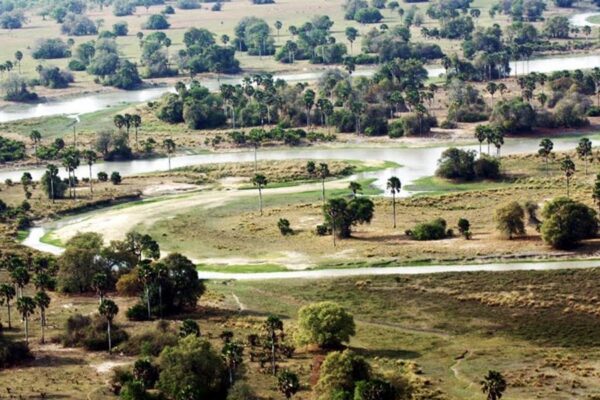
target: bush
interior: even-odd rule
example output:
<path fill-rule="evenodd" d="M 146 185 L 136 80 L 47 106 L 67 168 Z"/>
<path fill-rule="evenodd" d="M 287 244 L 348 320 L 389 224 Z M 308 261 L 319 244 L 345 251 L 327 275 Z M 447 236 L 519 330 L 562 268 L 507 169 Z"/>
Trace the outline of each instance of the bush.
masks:
<path fill-rule="evenodd" d="M 384 18 L 380 11 L 376 8 L 363 8 L 359 10 L 354 14 L 354 20 L 360 23 L 366 23 L 364 24 L 375 23 L 379 22 Z"/>
<path fill-rule="evenodd" d="M 319 236 L 323 236 L 327 235 L 331 233 L 329 228 L 328 226 L 324 224 L 321 224 L 316 226 L 315 233 Z"/>
<path fill-rule="evenodd" d="M 119 345 L 119 350 L 125 354 L 131 356 L 143 355 L 157 357 L 163 349 L 168 346 L 175 346 L 180 338 L 173 332 L 169 331 L 164 331 L 154 328 L 152 330 L 148 330 L 141 333 L 136 333 L 120 346 Z"/>
<path fill-rule="evenodd" d="M 15 341 L 7 338 L 0 332 L 0 369 L 11 367 L 28 360 L 32 358 L 29 348 L 26 342 L 22 341 Z"/>
<path fill-rule="evenodd" d="M 388 126 L 388 136 L 391 138 L 399 138 L 403 136 L 404 136 L 404 131 L 403 122 L 400 120 L 396 121 L 392 121 Z"/>
<path fill-rule="evenodd" d="M 337 348 L 343 343 L 349 341 L 351 336 L 355 336 L 355 324 L 352 315 L 336 303 L 327 301 L 308 305 L 301 308 L 298 315 L 298 330 L 296 336 L 297 341 L 302 345 L 315 344 L 322 348 Z"/>
<path fill-rule="evenodd" d="M 514 201 L 506 205 L 497 208 L 495 212 L 495 217 L 497 228 L 504 237 L 511 239 L 516 235 L 521 235 L 525 234 L 524 216 L 525 216 L 523 207 Z"/>
<path fill-rule="evenodd" d="M 415 240 L 419 241 L 438 240 L 444 239 L 449 236 L 446 230 L 447 225 L 445 220 L 441 218 L 438 218 L 430 222 L 423 223 L 416 225 L 411 231 L 411 237 Z"/>
<path fill-rule="evenodd" d="M 489 179 L 494 180 L 500 178 L 500 160 L 485 155 L 478 159 L 474 163 L 474 174 L 477 179 Z"/>
<path fill-rule="evenodd" d="M 135 6 L 135 2 L 131 0 L 116 0 L 113 4 L 113 14 L 116 16 L 126 16 L 131 15 L 135 12 L 136 8 Z"/>
<path fill-rule="evenodd" d="M 162 13 L 166 15 L 171 15 L 175 14 L 175 10 L 171 5 L 167 5 L 163 10 L 163 12 Z"/>
<path fill-rule="evenodd" d="M 283 236 L 285 236 L 293 234 L 293 230 L 290 226 L 290 224 L 289 220 L 281 218 L 278 222 L 277 225 L 280 232 Z"/>
<path fill-rule="evenodd" d="M 97 177 L 98 181 L 103 182 L 109 181 L 108 180 L 108 174 L 105 172 L 101 172 L 103 171 L 99 172 L 98 171 Z"/>
<path fill-rule="evenodd" d="M 178 0 L 176 4 L 177 8 L 184 9 L 182 10 L 196 9 L 200 8 L 200 2 L 197 0 Z"/>
<path fill-rule="evenodd" d="M 410 114 L 402 118 L 404 134 L 409 136 L 429 134 L 431 132 L 431 128 L 437 126 L 437 119 L 433 116 L 428 115 L 424 115 L 420 117 L 415 114 Z"/>
<path fill-rule="evenodd" d="M 61 33 L 71 36 L 77 36 L 96 35 L 98 31 L 96 24 L 89 18 L 83 15 L 73 14 L 68 14 L 62 24 L 61 29 Z"/>
<path fill-rule="evenodd" d="M 22 142 L 10 139 L 0 135 L 0 164 L 9 161 L 13 161 L 22 160 L 25 156 L 25 144 Z"/>
<path fill-rule="evenodd" d="M 458 125 L 454 121 L 446 119 L 447 120 L 442 121 L 441 125 L 440 123 L 440 128 L 445 129 L 456 129 Z"/>
<path fill-rule="evenodd" d="M 74 71 L 85 71 L 86 69 L 86 65 L 79 60 L 74 59 L 70 61 L 68 65 L 69 70 Z"/>
<path fill-rule="evenodd" d="M 110 180 L 113 185 L 119 185 L 122 181 L 122 179 L 120 173 L 116 171 L 115 171 L 111 173 Z"/>
<path fill-rule="evenodd" d="M 51 39 L 38 39 L 35 43 L 32 50 L 32 57 L 35 59 L 53 59 L 69 57 L 70 53 L 67 45 L 62 39 L 58 38 Z"/>
<path fill-rule="evenodd" d="M 128 319 L 132 321 L 143 321 L 148 320 L 148 310 L 146 305 L 139 303 L 136 304 L 127 309 L 126 314 L 127 319 Z"/>
<path fill-rule="evenodd" d="M 127 36 L 128 34 L 128 26 L 127 22 L 118 22 L 113 25 L 112 29 L 112 33 L 116 36 Z"/>
<path fill-rule="evenodd" d="M 569 249 L 579 244 L 582 240 L 592 238 L 596 236 L 598 228 L 598 224 L 596 216 L 596 211 L 584 204 L 567 198 L 561 197 L 548 202 L 544 207 L 542 213 L 544 220 L 541 227 L 542 237 L 545 242 L 558 249 Z"/>
<path fill-rule="evenodd" d="M 494 107 L 490 120 L 495 125 L 501 128 L 502 132 L 518 133 L 531 131 L 536 119 L 536 114 L 533 108 L 530 104 L 519 98 L 515 98 L 510 100 L 497 102 Z"/>
<path fill-rule="evenodd" d="M 442 153 L 442 157 L 438 161 L 438 167 L 435 175 L 446 179 L 470 181 L 476 179 L 498 179 L 500 176 L 500 161 L 485 155 L 476 160 L 476 152 L 472 150 L 465 150 L 454 148 L 449 148 Z"/>
<path fill-rule="evenodd" d="M 106 350 L 108 347 L 107 324 L 106 319 L 98 315 L 92 317 L 84 316 L 80 314 L 75 314 L 68 318 L 65 329 L 65 333 L 62 334 L 60 338 L 63 345 L 67 347 L 84 347 L 85 349 L 93 351 Z M 111 326 L 111 336 L 113 347 L 123 342 L 127 339 L 127 334 L 117 325 L 113 323 Z"/>
<path fill-rule="evenodd" d="M 151 15 L 143 26 L 144 29 L 155 30 L 163 30 L 167 29 L 171 26 L 170 25 L 165 16 L 161 14 L 154 14 L 156 15 Z"/>
<path fill-rule="evenodd" d="M 347 350 L 342 352 L 332 352 L 327 355 L 320 368 L 318 381 L 315 387 L 315 391 L 320 399 L 351 399 L 354 392 L 354 388 L 357 382 L 368 380 L 371 378 L 371 369 L 369 365 L 362 357 L 358 356 L 351 351 Z"/>

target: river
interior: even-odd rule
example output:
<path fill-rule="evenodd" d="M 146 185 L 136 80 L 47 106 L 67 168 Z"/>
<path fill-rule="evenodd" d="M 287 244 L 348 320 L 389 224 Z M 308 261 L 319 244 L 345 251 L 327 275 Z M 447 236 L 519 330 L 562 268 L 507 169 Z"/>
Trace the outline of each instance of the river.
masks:
<path fill-rule="evenodd" d="M 0 122 L 8 122 L 26 119 L 62 115 L 79 115 L 98 111 L 109 107 L 127 104 L 140 103 L 155 100 L 167 92 L 174 92 L 174 88 L 170 86 L 161 86 L 137 90 L 87 94 L 79 95 L 63 99 L 49 101 L 44 103 L 26 104 L 11 104 L 0 109 Z M 559 70 L 589 69 L 600 66 L 600 55 L 576 55 L 574 56 L 539 58 L 528 61 L 514 61 L 510 63 L 511 70 L 520 74 L 531 72 L 547 73 Z M 235 84 L 241 82 L 242 75 L 229 76 L 223 75 L 219 78 L 215 77 L 204 77 L 198 80 L 211 90 L 217 90 L 221 83 Z M 275 77 L 291 82 L 316 80 L 323 74 L 324 70 L 275 75 Z M 429 77 L 437 77 L 446 72 L 442 67 L 427 67 Z M 358 69 L 353 76 L 371 76 L 376 69 Z"/>

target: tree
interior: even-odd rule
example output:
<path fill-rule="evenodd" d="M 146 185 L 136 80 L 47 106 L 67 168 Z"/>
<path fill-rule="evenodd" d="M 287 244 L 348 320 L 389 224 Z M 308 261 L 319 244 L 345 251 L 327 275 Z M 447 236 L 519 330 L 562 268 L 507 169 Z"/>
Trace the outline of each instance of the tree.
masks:
<path fill-rule="evenodd" d="M 11 321 L 11 301 L 16 295 L 15 287 L 9 284 L 4 283 L 0 285 L 0 296 L 3 300 L 7 307 L 8 319 L 8 328 L 12 330 Z"/>
<path fill-rule="evenodd" d="M 392 196 L 393 214 L 393 227 L 396 228 L 396 194 L 399 194 L 401 190 L 401 183 L 400 179 L 394 176 L 393 176 L 388 179 L 387 184 L 387 189 L 391 192 Z"/>
<path fill-rule="evenodd" d="M 286 370 L 282 372 L 278 375 L 278 388 L 280 392 L 284 395 L 286 399 L 291 399 L 293 395 L 294 395 L 299 391 L 300 387 L 298 376 L 294 373 Z"/>
<path fill-rule="evenodd" d="M 349 350 L 329 352 L 326 357 L 319 370 L 319 378 L 315 387 L 315 391 L 320 399 L 334 399 L 339 392 L 347 395 L 339 398 L 351 398 L 355 391 L 355 386 L 358 382 L 371 380 L 371 369 L 368 363 L 361 357 Z"/>
<path fill-rule="evenodd" d="M 593 209 L 582 203 L 563 197 L 547 202 L 542 212 L 544 219 L 541 228 L 542 237 L 545 242 L 558 249 L 569 249 L 579 244 L 582 240 L 592 238 L 596 236 L 598 228 L 597 214 Z"/>
<path fill-rule="evenodd" d="M 149 321 L 152 317 L 151 306 L 151 299 L 150 290 L 151 286 L 154 281 L 155 277 L 154 270 L 151 264 L 151 260 L 143 260 L 138 264 L 139 276 L 144 286 L 145 297 L 146 301 L 147 311 L 147 317 Z"/>
<path fill-rule="evenodd" d="M 92 150 L 84 150 L 83 154 L 82 154 L 84 159 L 88 165 L 89 169 L 89 178 L 90 192 L 93 197 L 93 182 L 92 169 L 92 165 L 96 162 L 97 158 L 97 157 L 96 153 Z"/>
<path fill-rule="evenodd" d="M 497 84 L 494 82 L 488 82 L 488 83 L 486 86 L 486 91 L 490 94 L 491 98 L 491 103 L 492 109 L 494 106 L 494 94 L 497 92 L 498 88 Z"/>
<path fill-rule="evenodd" d="M 262 194 L 262 190 L 268 183 L 267 179 L 264 175 L 260 174 L 254 174 L 256 175 L 252 178 L 252 182 L 255 187 L 257 187 L 259 195 L 259 206 L 260 214 L 262 217 L 263 213 L 263 205 Z"/>
<path fill-rule="evenodd" d="M 597 174 L 592 193 L 592 198 L 593 196 L 594 201 L 600 210 L 600 174 Z"/>
<path fill-rule="evenodd" d="M 485 125 L 477 125 L 475 129 L 475 138 L 478 140 L 479 144 L 479 153 L 481 158 L 482 152 L 482 143 L 487 140 L 487 139 L 490 135 L 490 133 L 489 133 L 491 129 L 489 126 Z M 488 153 L 489 155 L 489 151 L 488 149 Z"/>
<path fill-rule="evenodd" d="M 549 158 L 552 153 L 553 147 L 553 143 L 550 139 L 546 138 L 545 138 L 540 142 L 539 147 L 538 154 L 542 157 L 543 157 L 545 161 L 546 171 L 548 174 L 548 168 Z"/>
<path fill-rule="evenodd" d="M 459 233 L 466 239 L 470 239 L 471 237 L 470 227 L 470 223 L 467 219 L 463 218 L 459 218 L 457 225 L 459 230 Z"/>
<path fill-rule="evenodd" d="M 266 320 L 264 326 L 268 336 L 271 349 L 271 358 L 272 374 L 275 375 L 276 373 L 276 349 L 278 338 L 277 331 L 283 332 L 284 327 L 283 322 L 280 318 L 274 315 L 269 315 Z"/>
<path fill-rule="evenodd" d="M 500 232 L 502 234 L 509 239 L 511 239 L 516 235 L 521 235 L 525 234 L 524 216 L 525 216 L 522 206 L 515 201 L 514 201 L 496 209 L 495 213 L 495 217 L 497 228 Z"/>
<path fill-rule="evenodd" d="M 325 195 L 325 180 L 330 176 L 330 172 L 328 166 L 328 164 L 324 163 L 320 163 L 316 171 L 317 176 L 321 179 L 322 185 L 322 199 L 324 203 L 326 198 Z"/>
<path fill-rule="evenodd" d="M 100 304 L 98 310 L 100 314 L 106 318 L 107 322 L 108 351 L 110 355 L 112 351 L 111 326 L 115 317 L 118 313 L 119 309 L 115 302 L 109 299 L 104 299 Z"/>
<path fill-rule="evenodd" d="M 315 103 L 316 94 L 315 93 L 312 89 L 307 89 L 304 93 L 303 97 L 303 101 L 306 109 L 307 124 L 307 128 L 311 126 L 311 111 Z"/>
<path fill-rule="evenodd" d="M 62 163 L 68 173 L 68 180 L 70 193 L 70 197 L 74 197 L 76 200 L 76 191 L 74 187 L 75 179 L 76 181 L 75 170 L 80 166 L 80 152 L 74 147 L 69 147 L 63 151 L 62 158 Z"/>
<path fill-rule="evenodd" d="M 569 197 L 570 193 L 570 181 L 575 172 L 576 171 L 574 162 L 573 162 L 569 156 L 566 156 L 561 162 L 560 167 L 561 171 L 562 171 L 566 179 L 567 197 Z"/>
<path fill-rule="evenodd" d="M 51 301 L 50 297 L 48 295 L 45 291 L 37 292 L 34 298 L 35 304 L 40 310 L 40 315 L 41 337 L 41 343 L 44 344 L 45 342 L 45 336 L 46 316 L 45 312 L 49 305 Z"/>
<path fill-rule="evenodd" d="M 168 156 L 168 166 L 169 172 L 171 169 L 171 155 L 175 150 L 176 146 L 175 142 L 172 139 L 168 138 L 163 141 L 163 147 L 166 151 Z"/>
<path fill-rule="evenodd" d="M 302 345 L 306 345 L 313 344 L 325 349 L 338 348 L 343 343 L 349 341 L 351 336 L 355 336 L 355 325 L 353 316 L 349 313 L 341 306 L 333 302 L 327 301 L 304 306 L 299 310 L 298 317 L 298 329 L 296 337 L 297 341 Z"/>
<path fill-rule="evenodd" d="M 498 400 L 502 398 L 504 392 L 507 388 L 507 383 L 501 373 L 496 371 L 490 370 L 481 382 L 482 392 L 487 395 L 487 400 Z"/>
<path fill-rule="evenodd" d="M 350 189 L 354 198 L 356 198 L 358 193 L 362 191 L 362 185 L 359 183 L 355 181 L 351 181 L 348 188 Z"/>
<path fill-rule="evenodd" d="M 131 116 L 131 122 L 133 126 L 135 129 L 135 134 L 136 150 L 138 150 L 138 131 L 142 124 L 142 119 L 140 115 L 139 114 L 135 114 Z"/>
<path fill-rule="evenodd" d="M 40 132 L 37 130 L 32 130 L 29 137 L 33 143 L 34 151 L 36 158 L 38 160 L 37 147 L 41 141 L 42 137 Z"/>
<path fill-rule="evenodd" d="M 282 29 L 283 25 L 283 24 L 280 20 L 276 21 L 274 25 L 277 31 L 277 37 L 279 41 L 280 30 Z"/>
<path fill-rule="evenodd" d="M 29 283 L 30 279 L 30 274 L 24 266 L 19 266 L 10 271 L 10 275 L 11 279 L 14 284 L 18 289 L 17 296 L 19 297 L 23 297 L 23 288 Z"/>
<path fill-rule="evenodd" d="M 109 283 L 109 278 L 107 274 L 103 272 L 98 272 L 93 276 L 91 285 L 92 289 L 96 292 L 99 298 L 99 304 L 101 304 L 104 299 L 104 295 L 109 288 L 110 288 Z"/>
<path fill-rule="evenodd" d="M 157 386 L 166 397 L 176 399 L 192 399 L 203 400 L 224 398 L 227 390 L 227 371 L 222 357 L 213 350 L 209 342 L 195 336 L 191 335 L 181 339 L 176 346 L 168 346 L 160 353 L 159 364 L 161 368 L 159 379 Z"/>
<path fill-rule="evenodd" d="M 374 212 L 374 204 L 370 199 L 362 197 L 357 197 L 348 202 L 342 198 L 338 198 L 330 199 L 323 207 L 324 214 L 327 226 L 331 228 L 334 240 L 334 246 L 336 237 L 343 238 L 350 238 L 352 226 L 365 223 L 370 223 Z"/>
<path fill-rule="evenodd" d="M 182 323 L 182 324 L 179 331 L 179 336 L 183 338 L 183 337 L 187 337 L 188 335 L 192 335 L 198 337 L 202 336 L 201 335 L 201 334 L 199 326 L 196 321 L 195 321 L 191 319 L 185 319 Z"/>
<path fill-rule="evenodd" d="M 54 203 L 56 198 L 62 198 L 68 186 L 60 179 L 58 167 L 52 164 L 47 164 L 46 171 L 42 177 L 41 182 L 44 190 L 52 201 Z"/>
<path fill-rule="evenodd" d="M 243 346 L 237 342 L 231 341 L 227 341 L 224 345 L 221 352 L 226 365 L 228 370 L 229 378 L 229 385 L 233 385 L 235 373 L 238 368 L 243 362 Z"/>
<path fill-rule="evenodd" d="M 27 344 L 29 337 L 29 317 L 34 313 L 36 306 L 35 301 L 30 297 L 25 296 L 21 296 L 17 301 L 17 308 L 23 319 L 25 323 L 25 337 Z"/>
<path fill-rule="evenodd" d="M 587 175 L 588 169 L 588 160 L 590 160 L 592 155 L 592 142 L 587 138 L 581 138 L 578 144 L 576 151 L 580 159 L 583 159 L 585 163 L 585 175 Z"/>
<path fill-rule="evenodd" d="M 353 52 L 353 44 L 356 39 L 357 38 L 359 33 L 357 29 L 353 27 L 347 27 L 345 31 L 346 38 L 350 44 L 351 50 L 351 55 Z"/>

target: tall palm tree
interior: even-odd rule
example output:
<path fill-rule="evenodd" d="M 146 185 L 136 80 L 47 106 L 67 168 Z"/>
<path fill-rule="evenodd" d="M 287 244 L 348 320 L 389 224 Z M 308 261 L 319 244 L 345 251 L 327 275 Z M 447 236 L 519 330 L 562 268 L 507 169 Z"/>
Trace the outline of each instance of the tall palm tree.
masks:
<path fill-rule="evenodd" d="M 275 27 L 277 32 L 277 38 L 279 42 L 280 31 L 282 29 L 283 25 L 283 23 L 281 21 L 277 20 L 274 24 Z"/>
<path fill-rule="evenodd" d="M 139 114 L 135 114 L 131 116 L 131 123 L 132 125 L 135 129 L 135 134 L 136 150 L 138 150 L 138 131 L 142 124 L 142 119 L 140 115 Z"/>
<path fill-rule="evenodd" d="M 263 207 L 262 192 L 262 188 L 266 186 L 268 183 L 267 179 L 264 175 L 260 174 L 255 174 L 255 175 L 252 179 L 252 181 L 253 185 L 257 187 L 259 194 L 259 204 L 260 214 L 262 217 L 263 213 Z"/>
<path fill-rule="evenodd" d="M 159 306 L 159 313 L 161 320 L 163 317 L 163 306 L 162 297 L 163 285 L 169 275 L 169 271 L 165 264 L 158 262 L 153 265 L 154 273 L 155 280 L 158 288 Z"/>
<path fill-rule="evenodd" d="M 17 294 L 19 298 L 23 296 L 23 288 L 29 283 L 30 279 L 30 275 L 26 268 L 21 265 L 10 272 L 10 276 L 14 286 L 18 288 Z"/>
<path fill-rule="evenodd" d="M 176 144 L 172 139 L 168 138 L 163 141 L 163 147 L 166 151 L 168 156 L 168 166 L 169 172 L 171 169 L 171 154 L 175 151 L 176 145 Z"/>
<path fill-rule="evenodd" d="M 269 338 L 269 342 L 271 349 L 271 354 L 272 374 L 275 375 L 276 373 L 276 351 L 277 335 L 277 331 L 283 332 L 284 327 L 283 322 L 278 316 L 273 315 L 269 315 L 266 320 L 264 326 L 267 332 Z"/>
<path fill-rule="evenodd" d="M 498 89 L 498 85 L 494 82 L 489 82 L 486 86 L 486 91 L 490 94 L 491 98 L 491 105 L 493 108 L 494 104 L 494 96 Z"/>
<path fill-rule="evenodd" d="M 30 134 L 30 139 L 32 140 L 33 144 L 34 152 L 36 159 L 37 160 L 38 160 L 37 149 L 37 147 L 40 142 L 42 137 L 40 132 L 37 130 L 32 130 Z"/>
<path fill-rule="evenodd" d="M 392 197 L 393 201 L 392 200 L 393 210 L 393 227 L 396 228 L 396 194 L 400 193 L 401 189 L 401 182 L 399 178 L 395 176 L 393 176 L 388 179 L 387 184 L 387 189 L 392 193 Z"/>
<path fill-rule="evenodd" d="M 155 272 L 151 264 L 151 260 L 144 260 L 138 264 L 139 271 L 139 275 L 143 284 L 144 284 L 148 319 L 151 319 L 151 299 L 150 288 L 155 279 Z"/>
<path fill-rule="evenodd" d="M 35 304 L 39 309 L 40 311 L 41 338 L 41 343 L 44 344 L 45 342 L 45 336 L 46 316 L 45 312 L 49 305 L 51 301 L 50 297 L 48 295 L 45 291 L 37 292 L 34 298 Z"/>
<path fill-rule="evenodd" d="M 112 351 L 112 347 L 111 328 L 114 317 L 118 314 L 119 310 L 118 306 L 111 299 L 106 299 L 102 301 L 99 307 L 99 313 L 106 318 L 107 322 L 108 347 L 109 355 Z"/>
<path fill-rule="evenodd" d="M 48 164 L 46 168 L 46 173 L 48 177 L 50 185 L 50 194 L 53 204 L 55 201 L 54 182 L 58 175 L 58 168 L 53 164 Z"/>
<path fill-rule="evenodd" d="M 325 181 L 330 175 L 330 171 L 328 167 L 328 164 L 324 163 L 320 163 L 316 171 L 317 175 L 321 180 L 322 184 L 322 197 L 323 203 L 326 199 L 325 194 Z"/>
<path fill-rule="evenodd" d="M 25 337 L 27 344 L 29 337 L 29 318 L 33 313 L 35 311 L 36 305 L 35 301 L 31 297 L 25 296 L 21 296 L 17 301 L 17 308 L 21 315 L 24 321 L 25 325 Z"/>
<path fill-rule="evenodd" d="M 552 152 L 553 148 L 553 143 L 550 139 L 546 138 L 545 138 L 540 141 L 538 153 L 540 156 L 544 158 L 545 162 L 546 169 L 546 173 L 548 173 L 548 166 L 549 158 Z"/>
<path fill-rule="evenodd" d="M 15 59 L 17 63 L 18 67 L 18 71 L 20 75 L 21 73 L 21 62 L 23 58 L 24 55 L 23 54 L 21 51 L 16 51 L 15 54 Z"/>
<path fill-rule="evenodd" d="M 589 161 L 592 155 L 592 142 L 587 138 L 581 138 L 579 142 L 576 150 L 579 157 L 579 158 L 584 160 L 585 164 L 585 175 L 587 175 L 588 169 L 588 159 Z"/>
<path fill-rule="evenodd" d="M 16 295 L 15 289 L 12 285 L 8 284 L 0 284 L 0 296 L 3 300 L 7 307 L 8 317 L 8 328 L 10 329 L 12 328 L 11 323 L 11 301 Z"/>
<path fill-rule="evenodd" d="M 122 129 L 125 125 L 125 117 L 122 115 L 118 114 L 114 116 L 113 121 L 114 125 L 121 131 Z"/>
<path fill-rule="evenodd" d="M 569 156 L 567 156 L 561 162 L 560 166 L 561 170 L 564 174 L 566 179 L 567 193 L 567 197 L 571 196 L 570 195 L 570 180 L 573 175 L 574 175 L 575 171 L 575 165 Z"/>
<path fill-rule="evenodd" d="M 311 117 L 310 119 L 311 111 L 315 103 L 316 94 L 315 93 L 312 89 L 307 89 L 304 94 L 303 97 L 303 101 L 306 109 L 307 115 L 306 114 L 307 120 L 307 127 L 310 127 L 311 123 Z"/>
<path fill-rule="evenodd" d="M 92 150 L 85 150 L 83 153 L 83 157 L 87 164 L 88 164 L 89 170 L 89 178 L 90 192 L 93 197 L 93 184 L 92 169 L 92 165 L 96 162 L 97 158 L 97 157 L 96 153 Z"/>
<path fill-rule="evenodd" d="M 481 158 L 482 152 L 482 143 L 488 138 L 489 132 L 488 134 L 489 128 L 487 125 L 478 125 L 475 130 L 475 138 L 478 140 L 479 144 L 479 152 Z"/>
<path fill-rule="evenodd" d="M 104 295 L 109 287 L 108 275 L 106 273 L 98 272 L 92 278 L 92 289 L 95 290 L 99 297 L 99 304 L 101 304 L 104 299 Z"/>
<path fill-rule="evenodd" d="M 503 394 L 507 387 L 507 384 L 500 372 L 490 370 L 481 382 L 482 392 L 487 394 L 487 400 L 497 400 L 502 398 Z"/>
<path fill-rule="evenodd" d="M 73 147 L 70 147 L 63 152 L 63 157 L 62 162 L 64 166 L 68 173 L 69 187 L 70 193 L 70 197 L 74 197 L 76 200 L 76 191 L 73 185 L 75 180 L 75 170 L 79 167 L 80 163 L 80 154 L 78 150 Z"/>
<path fill-rule="evenodd" d="M 500 155 L 500 150 L 502 146 L 503 144 L 504 146 L 504 136 L 503 132 L 499 129 L 495 128 L 497 129 L 493 129 L 492 134 L 492 142 L 496 148 L 497 151 L 496 156 L 499 157 Z"/>

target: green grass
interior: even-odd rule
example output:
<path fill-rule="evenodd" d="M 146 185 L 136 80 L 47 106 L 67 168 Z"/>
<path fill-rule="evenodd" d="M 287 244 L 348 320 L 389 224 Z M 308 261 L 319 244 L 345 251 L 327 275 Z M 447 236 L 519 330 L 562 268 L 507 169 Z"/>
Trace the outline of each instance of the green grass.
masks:
<path fill-rule="evenodd" d="M 434 176 L 417 179 L 409 185 L 403 187 L 408 191 L 423 192 L 423 194 L 469 191 L 483 190 L 505 188 L 511 185 L 511 183 L 506 181 L 491 181 L 469 182 L 455 182 Z"/>
<path fill-rule="evenodd" d="M 287 267 L 277 264 L 252 264 L 230 265 L 214 265 L 198 264 L 196 268 L 200 271 L 220 272 L 227 273 L 255 273 L 278 272 L 288 271 Z"/>
<path fill-rule="evenodd" d="M 586 22 L 588 22 L 592 24 L 600 24 L 600 15 L 595 15 L 588 17 L 586 20 Z"/>
<path fill-rule="evenodd" d="M 55 237 L 53 231 L 52 232 L 51 230 L 47 232 L 40 238 L 40 242 L 46 244 L 55 246 L 60 247 L 64 247 L 64 245 L 61 241 L 61 240 Z"/>
<path fill-rule="evenodd" d="M 18 242 L 22 242 L 28 237 L 29 233 L 29 231 L 27 230 L 18 230 L 16 239 L 17 239 Z"/>

